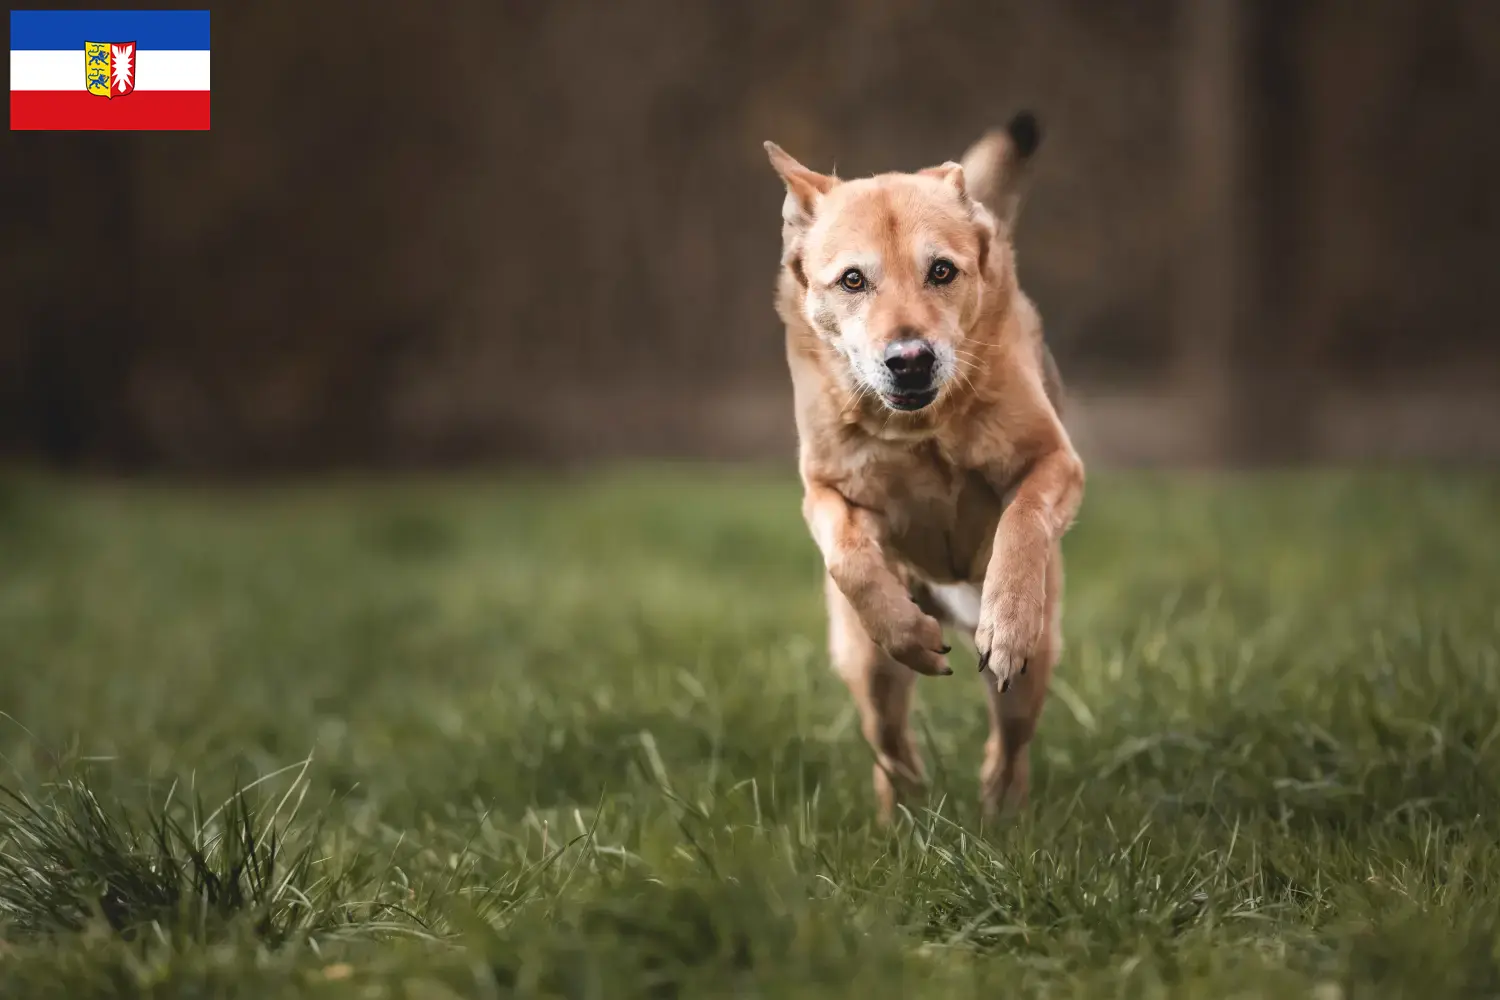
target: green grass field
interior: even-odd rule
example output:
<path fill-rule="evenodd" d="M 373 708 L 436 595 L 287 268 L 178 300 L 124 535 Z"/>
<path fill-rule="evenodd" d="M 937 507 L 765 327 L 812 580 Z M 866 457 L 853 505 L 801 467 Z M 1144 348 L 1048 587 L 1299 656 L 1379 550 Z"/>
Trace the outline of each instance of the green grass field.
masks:
<path fill-rule="evenodd" d="M 954 678 L 922 679 L 917 723 L 935 790 L 889 833 L 873 828 L 869 757 L 823 649 L 818 557 L 801 524 L 794 482 L 749 472 L 667 469 L 549 478 L 244 490 L 86 485 L 12 476 L 0 492 L 0 996 L 697 997 L 1498 997 L 1500 984 L 1500 480 L 1464 475 L 1096 476 L 1068 544 L 1067 650 L 1035 749 L 1033 807 L 1011 827 L 984 829 L 974 800 L 986 712 L 970 658 L 956 652 Z"/>

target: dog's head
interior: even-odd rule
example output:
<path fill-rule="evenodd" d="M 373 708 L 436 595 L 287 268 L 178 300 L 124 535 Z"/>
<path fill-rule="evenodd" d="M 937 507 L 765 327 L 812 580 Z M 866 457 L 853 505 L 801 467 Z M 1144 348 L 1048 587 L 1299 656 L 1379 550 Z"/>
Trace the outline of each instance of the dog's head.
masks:
<path fill-rule="evenodd" d="M 910 174 L 895 173 L 847 181 L 807 169 L 773 143 L 765 143 L 772 164 L 788 188 L 783 207 L 783 263 L 799 285 L 801 313 L 818 336 L 838 350 L 853 386 L 874 393 L 892 410 L 915 411 L 934 403 L 958 379 L 974 355 L 964 347 L 983 308 L 1011 288 L 1009 243 L 1028 163 L 1041 139 L 1036 117 L 1022 112 L 1003 130 L 987 134 L 966 153 L 962 163 L 950 162 Z"/>

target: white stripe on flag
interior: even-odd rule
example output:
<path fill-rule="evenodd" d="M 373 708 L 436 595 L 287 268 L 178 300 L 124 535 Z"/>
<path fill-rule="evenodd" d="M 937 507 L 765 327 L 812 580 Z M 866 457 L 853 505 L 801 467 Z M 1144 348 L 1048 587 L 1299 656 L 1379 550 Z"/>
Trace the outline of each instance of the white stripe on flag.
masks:
<path fill-rule="evenodd" d="M 15 50 L 10 51 L 10 70 L 11 90 L 36 91 L 86 91 L 84 52 L 80 49 L 75 51 Z M 210 89 L 210 51 L 144 50 L 137 53 L 136 90 L 175 91 L 206 91 Z"/>

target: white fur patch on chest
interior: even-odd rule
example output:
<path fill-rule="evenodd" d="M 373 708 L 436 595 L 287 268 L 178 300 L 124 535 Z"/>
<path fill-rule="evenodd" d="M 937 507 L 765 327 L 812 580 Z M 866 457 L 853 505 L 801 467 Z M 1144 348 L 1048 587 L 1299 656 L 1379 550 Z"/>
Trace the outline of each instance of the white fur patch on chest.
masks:
<path fill-rule="evenodd" d="M 942 606 L 954 623 L 962 629 L 971 632 L 978 627 L 981 599 L 981 587 L 973 583 L 959 582 L 960 583 L 929 584 L 928 588 L 937 602 Z"/>

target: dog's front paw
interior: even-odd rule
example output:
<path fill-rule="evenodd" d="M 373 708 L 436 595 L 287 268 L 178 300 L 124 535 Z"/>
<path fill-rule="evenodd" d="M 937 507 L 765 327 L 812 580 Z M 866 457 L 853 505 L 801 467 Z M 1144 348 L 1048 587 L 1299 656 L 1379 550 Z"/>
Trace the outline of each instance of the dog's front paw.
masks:
<path fill-rule="evenodd" d="M 1039 648 L 1044 625 L 1042 588 L 1037 586 L 1035 594 L 1017 589 L 1001 593 L 997 599 L 984 603 L 975 637 L 980 672 L 989 671 L 1002 694 L 1008 690 L 1013 680 L 1027 671 L 1029 661 Z"/>
<path fill-rule="evenodd" d="M 940 676 L 950 675 L 952 671 L 945 658 L 950 649 L 944 642 L 941 624 L 935 618 L 921 611 L 913 602 L 887 619 L 885 625 L 874 636 L 878 644 L 894 659 L 920 674 Z"/>

